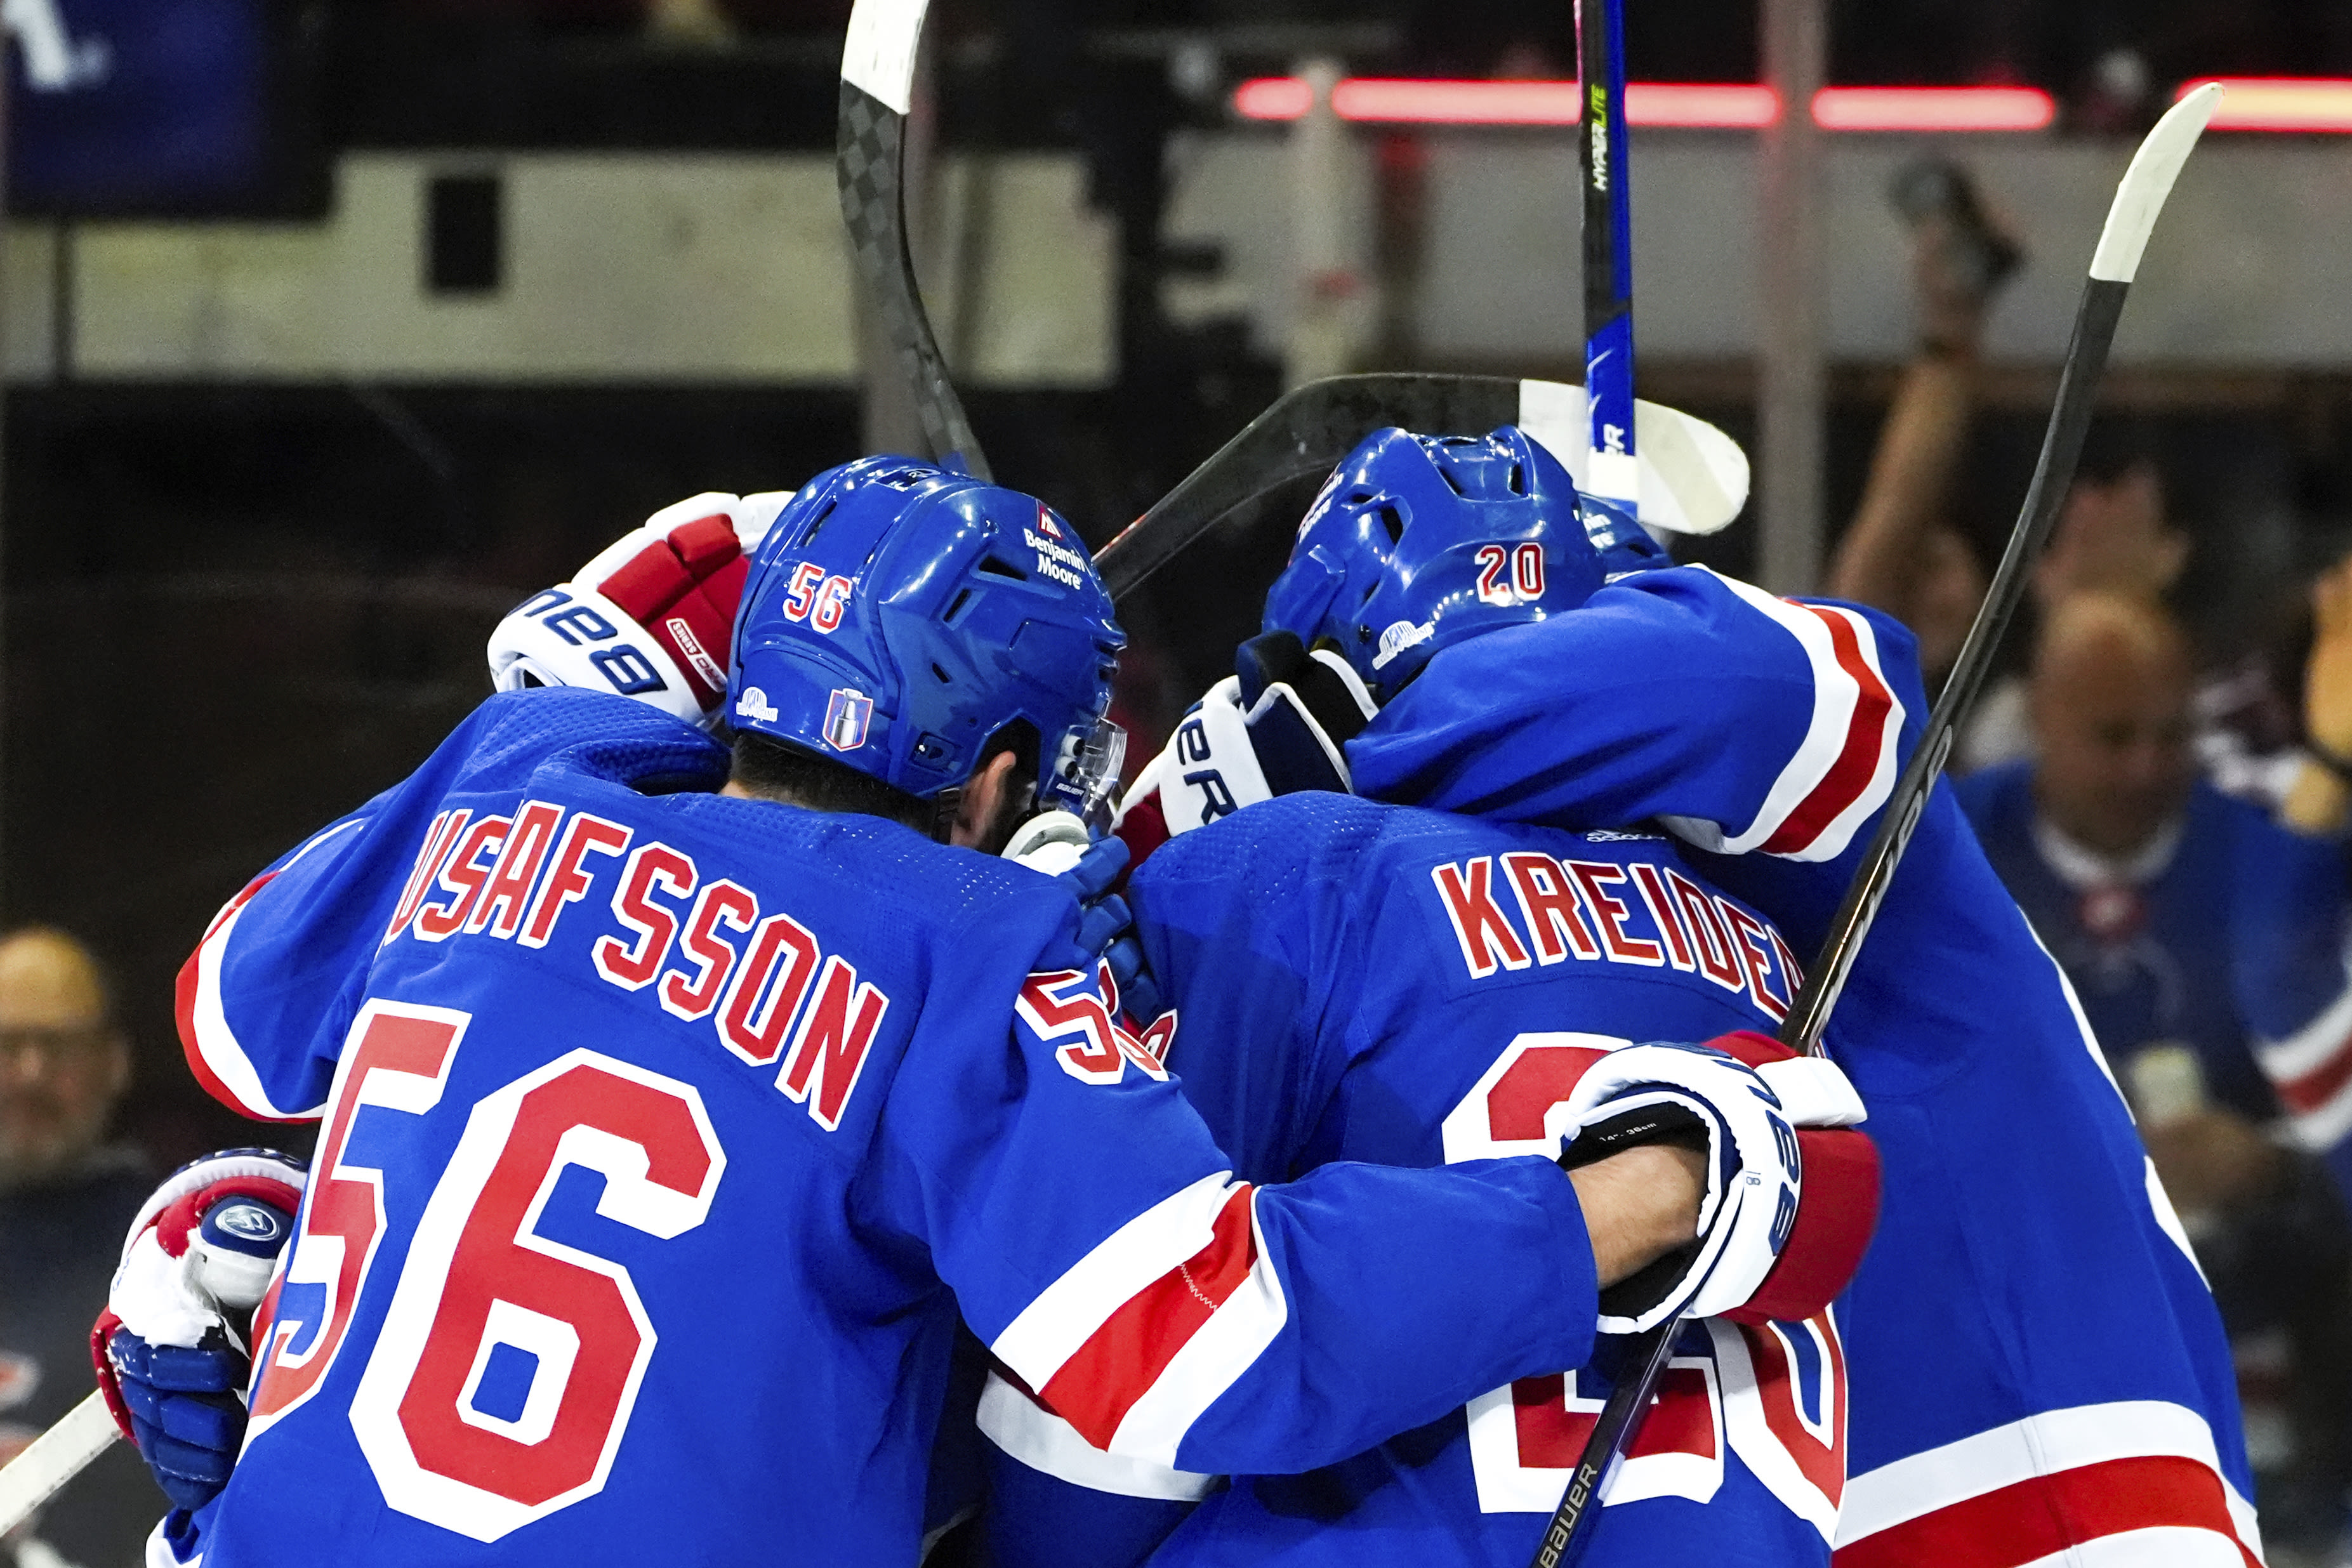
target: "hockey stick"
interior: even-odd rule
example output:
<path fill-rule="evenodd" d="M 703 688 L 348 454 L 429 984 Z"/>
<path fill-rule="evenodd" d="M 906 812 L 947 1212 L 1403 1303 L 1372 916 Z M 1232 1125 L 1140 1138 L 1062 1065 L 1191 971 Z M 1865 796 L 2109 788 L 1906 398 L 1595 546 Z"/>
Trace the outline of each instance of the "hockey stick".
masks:
<path fill-rule="evenodd" d="M 6 1534 L 108 1448 L 121 1434 L 100 1392 L 94 1390 L 64 1416 L 31 1442 L 0 1471 L 0 1537 Z"/>
<path fill-rule="evenodd" d="M 95 1389 L 0 1469 L 0 1538 L 5 1536 L 105 1451 L 121 1434 L 102 1393 Z M 216 1227 L 232 1222 L 236 1208 L 268 1208 L 256 1198 L 238 1197 L 225 1199 L 206 1218 L 205 1230 L 183 1264 L 193 1290 L 225 1309 L 249 1312 L 260 1299 L 266 1281 L 238 1266 L 241 1260 L 205 1250 L 205 1240 L 216 1240 Z"/>
<path fill-rule="evenodd" d="M 2072 482 L 2121 310 L 2150 232 L 2182 166 L 2216 108 L 2221 87 L 2211 83 L 2179 101 L 2146 137 L 2117 187 L 2086 277 L 2044 442 L 2016 526 L 1953 670 L 1893 791 L 1823 944 L 1779 1033 L 1781 1043 L 1806 1054 L 1818 1054 L 1824 1029 L 1958 733 L 1987 674 L 1999 642 L 2025 591 L 2028 563 L 2040 553 Z M 1534 1568 L 1556 1568 L 1577 1541 L 1610 1465 L 1630 1444 L 1649 1407 L 1681 1322 L 1677 1316 L 1633 1341 L 1628 1358 L 1639 1370 L 1614 1386 L 1571 1475 L 1563 1499 L 1533 1559 Z"/>
<path fill-rule="evenodd" d="M 1586 494 L 1616 517 L 1630 521 L 1636 514 L 1642 493 L 1635 455 L 1640 445 L 1633 412 L 1634 371 L 1632 308 L 1631 235 L 1622 0 L 1579 0 L 1576 9 L 1581 103 L 1579 162 L 1582 199 L 1582 294 L 1591 458 Z"/>
<path fill-rule="evenodd" d="M 6 1534 L 101 1454 L 121 1436 L 102 1395 L 95 1389 L 64 1416 L 31 1442 L 0 1471 L 0 1537 Z"/>
<path fill-rule="evenodd" d="M 1282 397 L 1096 554 L 1096 564 L 1114 601 L 1123 598 L 1231 512 L 1294 482 L 1325 476 L 1364 437 L 1390 424 L 1435 434 L 1483 434 L 1501 424 L 1517 423 L 1559 456 L 1582 487 L 1589 475 L 1584 389 L 1569 383 L 1471 375 L 1386 373 L 1332 377 L 1305 384 Z M 1640 402 L 1632 410 L 1641 445 L 1643 517 L 1663 528 L 1696 535 L 1714 532 L 1737 517 L 1748 494 L 1748 462 L 1736 443 L 1710 423 L 1659 405 Z"/>
<path fill-rule="evenodd" d="M 853 248 L 914 400 L 932 455 L 943 463 L 957 461 L 980 479 L 992 476 L 951 384 L 921 299 L 908 243 L 903 159 L 916 62 L 928 0 L 856 0 L 849 23 L 842 61 L 836 152 L 836 177 L 842 210 Z"/>

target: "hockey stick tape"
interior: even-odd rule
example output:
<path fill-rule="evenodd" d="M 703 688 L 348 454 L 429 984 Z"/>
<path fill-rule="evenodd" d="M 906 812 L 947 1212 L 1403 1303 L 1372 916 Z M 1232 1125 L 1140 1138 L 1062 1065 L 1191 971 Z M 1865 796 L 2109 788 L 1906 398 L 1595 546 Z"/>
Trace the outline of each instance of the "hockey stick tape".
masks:
<path fill-rule="evenodd" d="M 903 117 L 910 111 L 912 77 L 929 0 L 856 0 L 848 26 L 840 76 Z"/>
<path fill-rule="evenodd" d="M 2113 204 L 2088 271 L 2091 278 L 2128 284 L 2133 279 L 2151 231 L 2183 164 L 2218 107 L 2224 89 L 2219 82 L 2210 82 L 2183 97 L 2167 112 L 2137 150 Z"/>

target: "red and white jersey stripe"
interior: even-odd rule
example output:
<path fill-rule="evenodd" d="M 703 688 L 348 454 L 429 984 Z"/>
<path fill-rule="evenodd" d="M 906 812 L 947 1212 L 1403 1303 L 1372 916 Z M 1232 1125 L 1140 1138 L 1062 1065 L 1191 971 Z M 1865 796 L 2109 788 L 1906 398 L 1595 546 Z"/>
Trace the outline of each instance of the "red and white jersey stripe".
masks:
<path fill-rule="evenodd" d="M 2279 1040 L 2259 1044 L 2256 1055 L 2288 1114 L 2289 1124 L 2298 1142 L 2313 1152 L 2325 1152 L 2352 1132 L 2352 984 L 2301 1029 Z"/>
<path fill-rule="evenodd" d="M 1727 824 L 1683 816 L 1665 819 L 1679 835 L 1704 849 L 1729 855 L 1756 851 L 1804 862 L 1834 859 L 1887 799 L 1899 770 L 1898 743 L 1906 709 L 1884 674 L 1875 635 L 1866 617 L 1842 606 L 1780 599 L 1737 580 L 1717 578 L 1745 602 L 1790 635 L 1802 650 L 1813 678 L 1813 703 L 1804 739 L 1779 774 L 1751 821 L 1735 831 Z"/>
<path fill-rule="evenodd" d="M 2162 1401 L 2126 1401 L 2053 1410 L 1900 1459 L 1847 1480 L 1839 1527 L 1834 1568 L 2261 1568 L 2262 1544 L 2253 1508 L 2222 1476 L 2210 1428 L 2193 1409 Z"/>
<path fill-rule="evenodd" d="M 1252 1186 L 1224 1171 L 1202 1177 L 1137 1216 L 1097 1245 L 1028 1304 L 990 1345 L 996 1358 L 1094 1448 L 1171 1469 L 1187 1430 L 1278 1335 L 1288 1317 L 1286 1297 L 1258 1231 Z"/>
<path fill-rule="evenodd" d="M 215 1099 L 256 1119 L 287 1122 L 314 1121 L 323 1113 L 324 1101 L 306 1106 L 281 1106 L 273 1100 L 253 1061 L 231 1025 L 223 1000 L 220 972 L 240 917 L 252 899 L 275 878 L 321 847 L 364 825 L 364 819 L 352 817 L 316 835 L 277 870 L 256 878 L 223 906 L 178 974 L 175 988 L 175 1010 L 185 1058 L 197 1081 Z"/>
<path fill-rule="evenodd" d="M 1033 1469 L 1093 1490 L 1115 1495 L 1183 1502 L 1197 1501 L 1210 1492 L 1220 1477 L 1180 1470 L 1119 1454 L 1108 1453 L 1085 1440 L 1066 1421 L 996 1371 L 990 1372 L 977 1411 L 977 1427 L 998 1448 Z"/>

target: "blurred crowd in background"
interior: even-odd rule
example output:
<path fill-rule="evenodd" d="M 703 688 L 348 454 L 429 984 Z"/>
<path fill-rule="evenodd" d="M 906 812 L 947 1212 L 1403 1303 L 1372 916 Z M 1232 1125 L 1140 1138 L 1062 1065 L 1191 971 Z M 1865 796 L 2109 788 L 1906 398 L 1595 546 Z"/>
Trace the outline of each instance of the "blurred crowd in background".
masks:
<path fill-rule="evenodd" d="M 5 408 L 0 908 L 16 930 L 0 941 L 0 1457 L 88 1388 L 80 1345 L 129 1216 L 156 1174 L 210 1148 L 288 1136 L 239 1123 L 203 1098 L 179 1061 L 172 1011 L 176 968 L 241 873 L 408 770 L 486 691 L 482 640 L 499 615 L 664 504 L 697 491 L 778 489 L 856 454 L 866 431 L 856 386 L 135 382 L 75 377 L 61 351 L 49 377 L 10 389 Z M 2079 991 L 2233 1327 L 2273 1563 L 2339 1563 L 2352 1472 L 2352 1238 L 2338 1182 L 2296 1131 L 2334 1106 L 2352 1067 L 2319 1045 L 2284 1080 L 2233 988 L 2226 882 L 2242 835 L 2269 830 L 2340 843 L 2352 760 L 2352 397 L 2324 375 L 2287 398 L 2148 397 L 2102 423 L 1961 763 L 1986 847 Z M 939 1 L 940 141 L 1076 149 L 1117 239 L 1116 376 L 1098 389 L 984 389 L 969 402 L 1001 479 L 1052 498 L 1099 544 L 1274 397 L 1283 368 L 1231 322 L 1171 318 L 1160 285 L 1214 263 L 1162 242 L 1170 135 L 1225 119 L 1223 83 L 1321 51 L 1362 75 L 1570 76 L 1574 15 L 1564 0 Z M 289 124 L 308 160 L 370 147 L 829 149 L 844 0 L 317 0 L 272 12 L 305 72 Z M 1840 379 L 1828 431 L 1829 591 L 1891 610 L 1918 632 L 1931 674 L 1948 667 L 2025 486 L 2042 413 L 1988 394 L 1983 338 L 2016 263 L 2037 251 L 1962 162 L 1938 155 L 1894 194 L 1913 244 L 1916 354 Z M 2059 99 L 2059 135 L 2095 138 L 2144 125 L 2191 76 L 2352 73 L 2352 7 L 2315 0 L 2192 5 L 2178 0 L 1843 0 L 1831 8 L 1834 83 L 2031 83 Z M 1286 547 L 1303 495 L 1216 536 L 1130 606 L 1119 708 L 1136 765 L 1229 663 Z M 121 1568 L 162 1505 L 134 1458 L 119 1452 L 7 1550 L 23 1568 Z M 1637 80 L 1756 80 L 1756 0 L 1633 0 L 1627 48 Z M 1746 522 L 1682 555 L 1752 573 L 1755 530 Z M 1747 437 L 1753 409 L 1719 378 L 1693 410 Z"/>

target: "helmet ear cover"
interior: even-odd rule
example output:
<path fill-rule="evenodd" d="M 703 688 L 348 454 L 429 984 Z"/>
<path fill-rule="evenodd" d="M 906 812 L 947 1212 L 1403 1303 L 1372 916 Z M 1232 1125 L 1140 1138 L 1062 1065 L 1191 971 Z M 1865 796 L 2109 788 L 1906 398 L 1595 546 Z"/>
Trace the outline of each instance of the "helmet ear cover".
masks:
<path fill-rule="evenodd" d="M 1331 475 L 1301 525 L 1289 564 L 1267 594 L 1265 631 L 1290 630 L 1311 646 L 1330 645 L 1381 701 L 1403 689 L 1442 648 L 1471 636 L 1574 609 L 1618 575 L 1672 563 L 1647 535 L 1590 508 L 1559 459 L 1516 427 L 1506 425 L 1483 437 L 1431 437 L 1391 427 L 1366 438 Z"/>
<path fill-rule="evenodd" d="M 1022 793 L 1045 805 L 1103 810 L 1101 769 L 1085 766 L 1100 747 L 1115 658 L 1126 640 L 1076 531 L 1035 498 L 905 457 L 873 457 L 818 476 L 782 510 L 755 555 L 737 624 L 727 716 L 730 725 L 868 777 L 927 808 L 918 826 L 935 831 L 950 821 L 971 773 L 1000 751 L 1013 750 L 1034 785 Z"/>

